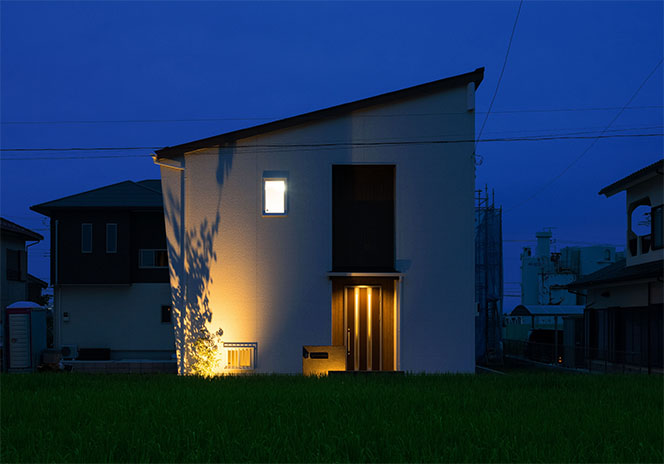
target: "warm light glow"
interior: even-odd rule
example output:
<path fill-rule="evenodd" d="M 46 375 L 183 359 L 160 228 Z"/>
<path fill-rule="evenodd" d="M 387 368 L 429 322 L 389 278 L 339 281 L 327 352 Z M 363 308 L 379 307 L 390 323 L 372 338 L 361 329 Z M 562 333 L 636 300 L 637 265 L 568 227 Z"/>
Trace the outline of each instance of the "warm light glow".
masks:
<path fill-rule="evenodd" d="M 360 288 L 355 286 L 355 304 L 354 309 L 355 313 L 354 318 L 354 332 L 355 330 L 354 339 L 354 366 L 354 370 L 359 370 L 359 352 L 360 354 L 359 343 L 359 298 Z"/>
<path fill-rule="evenodd" d="M 372 360 L 373 356 L 372 351 L 372 298 L 372 288 L 368 286 L 367 291 L 367 313 L 368 311 L 367 320 L 368 328 L 367 345 L 367 350 L 368 356 L 367 365 L 367 369 L 370 370 L 372 369 Z"/>
<path fill-rule="evenodd" d="M 286 214 L 286 182 L 283 178 L 279 180 L 264 180 L 264 193 L 265 197 L 264 204 L 264 213 L 269 214 Z"/>

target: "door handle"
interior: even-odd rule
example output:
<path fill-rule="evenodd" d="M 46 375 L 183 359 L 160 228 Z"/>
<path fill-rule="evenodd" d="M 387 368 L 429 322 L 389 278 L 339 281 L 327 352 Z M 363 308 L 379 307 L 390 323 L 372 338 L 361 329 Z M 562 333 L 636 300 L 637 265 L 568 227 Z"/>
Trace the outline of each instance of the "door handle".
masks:
<path fill-rule="evenodd" d="M 347 353 L 349 356 L 351 352 L 350 347 L 350 341 L 351 337 L 350 328 L 347 328 Z"/>

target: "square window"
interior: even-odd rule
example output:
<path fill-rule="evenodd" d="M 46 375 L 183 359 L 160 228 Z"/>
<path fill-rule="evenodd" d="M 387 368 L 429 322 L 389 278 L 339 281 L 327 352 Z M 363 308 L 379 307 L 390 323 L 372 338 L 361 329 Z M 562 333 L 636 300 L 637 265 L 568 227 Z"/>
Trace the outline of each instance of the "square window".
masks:
<path fill-rule="evenodd" d="M 263 215 L 287 215 L 287 178 L 263 178 Z"/>

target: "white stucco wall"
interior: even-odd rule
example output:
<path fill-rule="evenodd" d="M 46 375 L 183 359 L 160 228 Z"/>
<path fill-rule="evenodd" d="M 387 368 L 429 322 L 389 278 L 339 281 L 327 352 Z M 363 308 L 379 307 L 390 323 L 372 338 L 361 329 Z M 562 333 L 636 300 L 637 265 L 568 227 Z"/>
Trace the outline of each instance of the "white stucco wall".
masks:
<path fill-rule="evenodd" d="M 655 207 L 664 204 L 664 190 L 662 187 L 662 176 L 658 175 L 627 189 L 626 198 L 626 210 L 629 211 L 630 205 L 644 198 L 649 198 L 650 202 L 650 206 Z M 629 232 L 628 230 L 625 253 L 627 266 L 630 266 L 644 263 L 664 259 L 664 249 L 650 250 L 646 253 L 641 253 L 641 245 L 639 239 L 639 254 L 632 256 L 629 250 Z"/>
<path fill-rule="evenodd" d="M 62 345 L 76 345 L 80 348 L 109 348 L 113 351 L 122 352 L 123 356 L 152 358 L 160 356 L 157 352 L 164 352 L 161 357 L 170 357 L 166 352 L 174 352 L 173 324 L 161 323 L 161 305 L 171 305 L 170 285 L 165 283 L 137 283 L 130 286 L 62 286 L 55 289 L 55 308 L 56 340 Z M 70 321 L 62 321 L 62 312 L 68 312 Z"/>
<path fill-rule="evenodd" d="M 183 316 L 175 337 L 182 340 L 201 321 L 191 321 L 193 315 L 208 312 L 211 320 L 205 323 L 211 333 L 222 327 L 225 342 L 258 342 L 258 372 L 300 373 L 302 345 L 323 345 L 331 343 L 331 284 L 327 274 L 332 269 L 332 164 L 396 164 L 396 266 L 404 275 L 400 291 L 400 368 L 407 371 L 450 372 L 474 372 L 474 273 L 473 216 L 474 169 L 472 143 L 395 145 L 375 147 L 291 148 L 264 148 L 251 145 L 381 141 L 474 140 L 474 112 L 467 112 L 467 91 L 464 87 L 432 95 L 359 111 L 350 116 L 308 124 L 237 141 L 237 148 L 205 149 L 178 160 L 184 171 L 161 167 L 174 304 Z M 263 171 L 288 171 L 289 211 L 287 217 L 261 217 Z"/>

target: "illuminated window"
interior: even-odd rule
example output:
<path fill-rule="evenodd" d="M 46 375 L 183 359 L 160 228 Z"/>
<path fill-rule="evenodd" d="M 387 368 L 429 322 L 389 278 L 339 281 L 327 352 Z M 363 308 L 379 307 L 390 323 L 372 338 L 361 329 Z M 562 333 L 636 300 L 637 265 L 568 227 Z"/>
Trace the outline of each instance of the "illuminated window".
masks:
<path fill-rule="evenodd" d="M 139 268 L 167 268 L 168 266 L 167 250 L 163 249 L 140 249 L 139 252 Z"/>
<path fill-rule="evenodd" d="M 281 178 L 263 177 L 263 215 L 287 215 L 287 178 Z"/>

